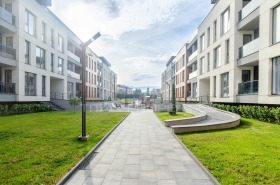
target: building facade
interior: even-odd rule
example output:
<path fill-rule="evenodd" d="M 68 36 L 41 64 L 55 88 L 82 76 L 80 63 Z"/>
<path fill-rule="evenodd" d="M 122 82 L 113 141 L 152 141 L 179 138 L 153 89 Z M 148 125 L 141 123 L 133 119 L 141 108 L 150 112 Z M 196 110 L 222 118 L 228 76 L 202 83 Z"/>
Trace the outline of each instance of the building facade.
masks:
<path fill-rule="evenodd" d="M 175 58 L 175 85 L 176 93 L 175 93 L 177 102 L 178 101 L 186 101 L 189 91 L 189 87 L 187 84 L 187 82 L 189 78 L 189 70 L 187 67 L 189 53 L 187 49 L 188 44 L 184 44 L 183 46 L 177 54 Z"/>
<path fill-rule="evenodd" d="M 175 84 L 175 56 L 171 56 L 167 63 L 166 64 L 166 70 L 162 73 L 161 80 L 161 87 L 162 99 L 165 101 L 171 101 L 172 93 L 171 87 L 172 89 L 172 84 Z"/>
<path fill-rule="evenodd" d="M 235 103 L 266 104 L 280 104 L 280 42 L 280 0 L 269 1 L 267 0 L 225 0 L 221 1 L 214 1 L 215 4 L 213 8 L 199 26 L 197 30 L 197 34 L 190 43 L 187 50 L 190 52 L 189 61 L 187 65 L 190 70 L 188 84 L 190 85 L 191 93 L 187 100 L 193 100 L 195 97 L 197 101 L 204 97 L 208 97 L 210 102 Z"/>
<path fill-rule="evenodd" d="M 82 83 L 81 79 L 82 69 L 82 64 L 81 57 L 82 53 L 81 48 L 82 41 L 59 19 L 46 7 L 38 1 L 34 0 L 27 1 L 15 0 L 2 0 L 0 3 L 0 39 L 1 43 L 0 54 L 0 102 L 11 102 L 48 101 L 52 98 L 63 99 L 68 99 L 74 97 L 81 97 Z M 91 99 L 98 96 L 94 93 L 98 86 L 94 84 L 94 76 L 97 72 L 94 71 L 94 63 L 98 60 L 92 59 L 88 62 L 87 71 L 91 73 L 88 80 L 88 98 Z"/>

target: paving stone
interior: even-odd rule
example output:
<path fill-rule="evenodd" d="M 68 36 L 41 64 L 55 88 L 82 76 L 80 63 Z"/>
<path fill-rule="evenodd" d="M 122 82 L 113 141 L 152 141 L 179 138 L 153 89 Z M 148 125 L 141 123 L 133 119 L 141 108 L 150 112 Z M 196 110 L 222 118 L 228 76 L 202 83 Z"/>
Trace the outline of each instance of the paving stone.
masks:
<path fill-rule="evenodd" d="M 212 183 L 204 172 L 187 153 L 174 137 L 163 125 L 152 112 L 147 111 L 132 112 L 113 132 L 97 150 L 97 152 L 85 170 L 79 170 L 70 178 L 67 184 L 74 185 L 91 184 L 96 185 L 100 184 L 105 185 L 171 185 L 212 185 Z"/>

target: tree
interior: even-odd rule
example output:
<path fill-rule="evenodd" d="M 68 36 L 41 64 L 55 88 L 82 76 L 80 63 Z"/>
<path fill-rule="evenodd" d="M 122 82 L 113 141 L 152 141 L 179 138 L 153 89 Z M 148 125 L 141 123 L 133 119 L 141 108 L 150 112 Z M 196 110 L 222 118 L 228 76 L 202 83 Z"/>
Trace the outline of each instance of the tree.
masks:
<path fill-rule="evenodd" d="M 139 98 L 141 96 L 142 92 L 140 88 L 136 88 L 134 92 L 134 96 L 135 98 Z"/>
<path fill-rule="evenodd" d="M 79 105 L 81 101 L 81 99 L 79 98 L 72 98 L 71 100 L 70 98 L 69 104 L 72 106 L 74 106 L 74 114 L 75 112 L 75 106 Z"/>

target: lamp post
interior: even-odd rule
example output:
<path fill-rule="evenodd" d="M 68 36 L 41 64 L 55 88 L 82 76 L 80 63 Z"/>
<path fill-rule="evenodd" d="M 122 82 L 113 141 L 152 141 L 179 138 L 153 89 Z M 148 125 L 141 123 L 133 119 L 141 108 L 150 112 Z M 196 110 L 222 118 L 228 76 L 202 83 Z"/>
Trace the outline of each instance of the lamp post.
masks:
<path fill-rule="evenodd" d="M 169 103 L 170 101 L 170 84 L 168 82 L 164 82 L 168 85 L 169 91 Z"/>
<path fill-rule="evenodd" d="M 89 45 L 95 40 L 101 36 L 101 35 L 98 31 L 95 35 L 86 42 L 81 44 L 82 48 L 82 84 L 82 135 L 77 138 L 82 141 L 86 141 L 89 139 L 89 135 L 86 135 L 86 49 L 88 45 Z"/>

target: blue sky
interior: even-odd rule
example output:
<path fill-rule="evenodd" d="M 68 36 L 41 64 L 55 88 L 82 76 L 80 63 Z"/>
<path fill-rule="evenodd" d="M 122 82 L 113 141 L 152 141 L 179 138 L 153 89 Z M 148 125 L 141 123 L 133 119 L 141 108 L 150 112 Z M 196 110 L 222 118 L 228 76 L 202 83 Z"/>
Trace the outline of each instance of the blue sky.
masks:
<path fill-rule="evenodd" d="M 183 45 L 185 43 L 191 40 L 197 27 L 212 8 L 210 0 L 112 0 L 77 0 L 73 1 L 61 0 L 53 0 L 51 10 L 77 35 L 84 41 L 87 40 L 98 31 L 103 35 L 89 47 L 100 56 L 104 56 L 112 65 L 112 69 L 118 74 L 118 83 L 121 84 L 136 87 L 160 87 L 161 75 L 170 56 L 175 55 Z"/>

